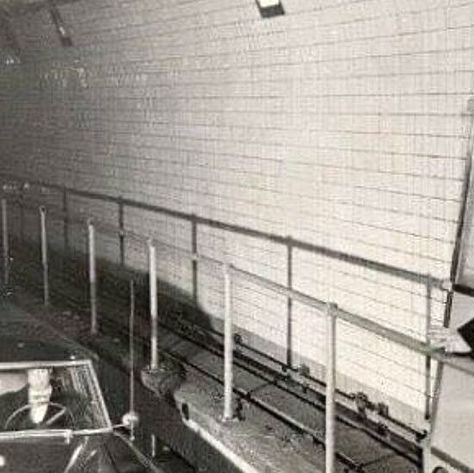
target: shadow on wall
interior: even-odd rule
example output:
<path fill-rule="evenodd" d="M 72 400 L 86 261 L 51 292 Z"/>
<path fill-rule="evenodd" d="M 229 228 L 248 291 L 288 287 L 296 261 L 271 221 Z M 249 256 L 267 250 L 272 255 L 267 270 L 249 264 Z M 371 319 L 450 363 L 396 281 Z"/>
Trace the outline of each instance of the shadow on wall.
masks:
<path fill-rule="evenodd" d="M 212 336 L 211 318 L 195 303 L 194 295 L 158 279 L 158 304 L 160 363 L 159 370 L 154 370 L 153 386 L 156 393 L 171 399 L 173 392 L 185 378 L 181 363 L 191 359 L 204 348 L 218 344 Z M 102 258 L 97 258 L 97 298 L 99 334 L 109 340 L 117 342 L 117 356 L 124 364 L 128 355 L 128 343 L 130 312 L 130 281 L 134 280 L 135 296 L 135 321 L 134 326 L 137 369 L 146 369 L 150 362 L 150 300 L 148 272 L 128 268 L 124 265 Z M 50 299 L 52 306 L 64 312 L 73 314 L 71 334 L 78 334 L 85 341 L 90 335 L 90 296 L 87 254 L 76 249 L 66 252 L 48 248 Z M 43 272 L 38 244 L 27 239 L 15 238 L 11 244 L 11 285 L 20 287 L 39 298 L 43 297 Z M 72 322 L 70 318 L 57 323 L 67 332 L 66 324 Z M 179 342 L 179 351 L 172 350 Z M 126 347 L 122 354 L 118 347 Z"/>

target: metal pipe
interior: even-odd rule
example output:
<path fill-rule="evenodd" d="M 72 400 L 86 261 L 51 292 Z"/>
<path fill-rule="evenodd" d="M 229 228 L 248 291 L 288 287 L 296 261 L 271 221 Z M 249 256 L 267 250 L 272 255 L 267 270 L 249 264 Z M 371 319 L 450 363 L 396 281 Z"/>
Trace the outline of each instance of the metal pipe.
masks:
<path fill-rule="evenodd" d="M 232 284 L 229 264 L 225 264 L 223 268 L 224 276 L 224 409 L 223 420 L 226 421 L 230 420 L 234 417 L 233 412 L 233 351 L 234 349 L 232 311 Z"/>
<path fill-rule="evenodd" d="M 338 318 L 352 325 L 372 333 L 422 355 L 428 355 L 434 360 L 447 364 L 457 370 L 474 375 L 474 370 L 467 365 L 458 363 L 449 357 L 432 348 L 428 344 L 406 334 L 384 326 L 367 318 L 338 308 Z M 296 301 L 319 310 L 324 310 L 325 302 L 286 286 L 245 270 L 231 266 L 231 271 L 244 280 L 252 282 L 271 291 L 291 298 Z M 183 256 L 206 264 L 220 267 L 224 264 L 220 260 L 203 255 L 195 254 L 188 250 L 169 244 L 152 239 L 154 245 L 164 248 L 169 248 Z M 147 237 L 128 230 L 123 230 L 126 237 L 141 243 L 148 240 Z M 119 228 L 100 222 L 95 224 L 95 228 L 108 232 L 117 232 Z M 446 291 L 446 283 L 443 279 L 442 285 L 439 279 L 430 278 L 432 288 L 441 287 Z M 74 216 L 68 220 L 75 223 L 82 223 L 84 219 Z M 63 213 L 48 211 L 49 215 L 63 215 Z"/>
<path fill-rule="evenodd" d="M 9 284 L 10 263 L 9 246 L 8 224 L 7 205 L 7 200 L 3 197 L 1 202 L 2 220 L 2 237 L 3 259 L 4 281 L 5 286 Z"/>
<path fill-rule="evenodd" d="M 293 298 L 291 296 L 287 296 L 287 314 L 286 355 L 286 363 L 288 368 L 293 369 Z M 290 291 L 293 286 L 293 248 L 291 243 L 291 239 L 288 239 L 287 250 L 287 286 Z"/>
<path fill-rule="evenodd" d="M 429 420 L 431 416 L 431 392 L 432 388 L 431 384 L 432 370 L 432 364 L 431 357 L 428 353 L 425 358 L 425 419 Z M 426 316 L 425 337 L 427 342 L 429 339 L 429 334 L 431 329 L 432 317 L 432 287 L 430 278 L 427 279 L 426 286 Z"/>
<path fill-rule="evenodd" d="M 455 359 L 449 357 L 432 348 L 428 344 L 372 321 L 366 318 L 344 310 L 338 309 L 338 317 L 343 321 L 384 338 L 422 355 L 429 355 L 434 360 L 448 365 L 454 369 L 474 376 L 474 370 L 469 365 L 457 363 Z M 233 267 L 231 269 L 238 276 L 275 292 L 292 298 L 297 301 L 320 310 L 326 303 L 313 297 L 247 271 Z M 212 265 L 221 266 L 222 262 L 216 259 L 193 253 L 187 250 L 171 245 L 153 240 L 155 245 L 159 245 L 165 248 L 172 248 L 182 255 L 197 261 Z M 66 190 L 74 195 L 85 196 L 92 198 L 115 201 L 115 197 L 110 199 L 106 196 L 59 186 L 42 184 L 46 187 Z M 446 290 L 446 281 L 430 277 L 431 287 Z M 146 237 L 124 229 L 124 233 L 127 237 L 143 242 Z M 112 229 L 117 232 L 119 230 L 115 227 L 99 222 L 95 228 Z M 69 222 L 82 223 L 82 218 L 70 217 Z M 123 200 L 124 205 L 134 205 L 134 201 Z M 418 282 L 425 281 L 428 276 L 420 275 Z M 13 202 L 21 208 L 25 208 L 28 206 Z M 160 212 L 161 208 L 151 208 L 150 210 Z M 197 217 L 198 224 L 206 224 Z M 148 204 L 144 204 L 144 208 L 148 208 Z M 60 215 L 59 211 L 52 213 Z M 296 240 L 295 247 L 299 247 Z"/>
<path fill-rule="evenodd" d="M 450 279 L 454 284 L 461 279 L 464 263 L 462 259 L 464 248 L 467 243 L 468 239 L 465 233 L 469 226 L 469 220 L 472 215 L 473 208 L 470 198 L 474 184 L 474 167 L 473 163 L 474 157 L 474 101 L 470 99 L 467 106 L 468 109 L 465 115 L 468 122 L 467 127 L 466 157 L 460 209 L 459 214 L 453 251 L 451 260 Z"/>
<path fill-rule="evenodd" d="M 43 298 L 45 306 L 49 306 L 50 299 L 49 288 L 49 271 L 48 254 L 47 239 L 46 216 L 46 209 L 43 205 L 39 209 L 40 214 L 41 240 L 41 257 L 43 273 Z"/>
<path fill-rule="evenodd" d="M 156 370 L 159 364 L 158 349 L 158 312 L 157 289 L 157 278 L 156 255 L 156 248 L 151 238 L 148 242 L 149 270 L 149 286 L 150 308 L 150 325 L 151 323 L 150 332 L 151 342 L 150 367 L 152 370 Z"/>
<path fill-rule="evenodd" d="M 150 454 L 151 458 L 156 458 L 157 450 L 157 444 L 156 435 L 152 433 L 151 435 L 150 433 Z"/>
<path fill-rule="evenodd" d="M 87 224 L 88 228 L 88 240 L 89 272 L 90 297 L 91 325 L 91 334 L 95 336 L 98 332 L 97 309 L 97 282 L 96 259 L 95 229 L 92 219 L 89 219 Z"/>
<path fill-rule="evenodd" d="M 29 181 L 30 185 L 35 185 L 68 192 L 72 195 L 110 202 L 116 202 L 121 201 L 125 206 L 162 214 L 189 221 L 195 220 L 197 224 L 219 229 L 225 231 L 237 233 L 241 235 L 262 239 L 276 243 L 286 245 L 288 237 L 276 234 L 265 232 L 255 229 L 211 219 L 164 207 L 138 201 L 131 199 L 77 189 L 71 187 L 39 181 Z M 294 248 L 316 254 L 320 254 L 329 258 L 335 259 L 383 273 L 422 284 L 426 281 L 427 274 L 419 273 L 361 257 L 303 241 L 294 239 L 292 243 Z M 24 179 L 14 174 L 0 172 L 1 177 L 20 182 Z M 443 281 L 432 277 L 433 287 L 442 287 Z"/>
<path fill-rule="evenodd" d="M 120 266 L 125 266 L 125 245 L 124 222 L 124 206 L 121 198 L 119 198 L 118 205 L 118 215 L 119 233 L 118 231 L 119 239 Z"/>
<path fill-rule="evenodd" d="M 326 400 L 325 423 L 325 452 L 326 456 L 325 463 L 325 473 L 335 473 L 335 458 L 336 454 L 335 441 L 336 413 L 335 411 L 336 379 L 336 320 L 337 308 L 335 304 L 328 303 L 326 307 L 326 375 Z"/>
<path fill-rule="evenodd" d="M 410 336 L 384 326 L 367 318 L 338 308 L 338 318 L 344 321 L 362 329 L 376 334 L 384 338 L 392 341 L 420 354 L 425 354 L 432 351 L 427 344 L 420 341 Z M 231 266 L 231 271 L 243 280 L 253 282 L 261 287 L 266 288 L 271 291 L 292 298 L 293 300 L 314 308 L 320 311 L 324 311 L 326 306 L 326 302 L 293 289 L 289 289 L 285 286 L 258 275 L 242 269 Z"/>
<path fill-rule="evenodd" d="M 130 307 L 129 330 L 129 356 L 130 362 L 129 385 L 129 410 L 130 414 L 135 414 L 135 363 L 134 340 L 135 312 L 135 288 L 133 278 L 130 281 Z M 135 441 L 135 423 L 131 422 L 129 439 Z"/>
<path fill-rule="evenodd" d="M 62 208 L 63 216 L 63 230 L 64 246 L 64 250 L 66 254 L 68 253 L 69 249 L 69 217 L 68 213 L 69 209 L 68 195 L 67 191 L 63 191 L 63 204 Z"/>
<path fill-rule="evenodd" d="M 22 243 L 24 243 L 25 237 L 25 209 L 24 205 L 25 205 L 24 199 L 25 201 L 24 194 L 24 188 L 22 185 L 20 192 L 19 202 L 20 212 L 20 238 Z"/>
<path fill-rule="evenodd" d="M 452 363 L 449 358 L 435 352 L 428 344 L 408 335 L 402 333 L 354 313 L 338 309 L 338 318 L 350 324 L 363 329 L 405 347 L 410 350 L 423 355 L 428 355 L 437 360 L 453 365 L 457 363 Z M 325 310 L 325 302 L 286 286 L 245 270 L 232 266 L 230 270 L 243 280 L 252 282 L 264 288 L 321 311 Z M 170 244 L 151 239 L 154 245 L 164 249 L 170 249 L 191 260 L 218 267 L 222 267 L 222 261 L 204 255 L 196 254 L 189 250 Z M 125 229 L 124 236 L 139 243 L 151 240 L 147 237 Z M 118 227 L 102 222 L 95 223 L 95 228 L 104 232 L 115 233 L 119 231 Z M 83 219 L 75 216 L 68 221 L 76 223 L 83 223 Z M 438 280 L 430 279 L 432 288 L 438 287 Z M 49 211 L 49 215 L 62 215 L 62 213 Z M 462 371 L 466 371 L 466 365 L 457 367 Z M 445 281 L 443 281 L 443 290 L 446 290 Z"/>
<path fill-rule="evenodd" d="M 193 296 L 193 300 L 197 307 L 198 301 L 198 260 L 193 258 L 191 261 L 192 267 L 192 280 Z M 193 215 L 193 219 L 191 225 L 191 250 L 194 255 L 197 255 L 198 249 L 198 242 L 197 240 L 198 236 L 198 232 L 197 223 Z"/>

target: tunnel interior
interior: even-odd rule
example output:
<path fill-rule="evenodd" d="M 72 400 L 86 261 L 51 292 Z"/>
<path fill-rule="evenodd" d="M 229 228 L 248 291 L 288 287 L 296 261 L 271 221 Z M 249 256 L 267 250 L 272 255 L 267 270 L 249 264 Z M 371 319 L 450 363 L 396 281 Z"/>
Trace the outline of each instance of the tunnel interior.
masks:
<path fill-rule="evenodd" d="M 4 302 L 28 313 L 95 353 L 99 380 L 114 423 L 132 406 L 141 416 L 133 447 L 165 471 L 397 472 L 471 471 L 473 458 L 442 441 L 446 436 L 459 448 L 458 433 L 444 434 L 443 426 L 458 417 L 469 427 L 473 402 L 466 397 L 474 370 L 469 361 L 433 344 L 431 334 L 449 327 L 452 332 L 470 317 L 473 290 L 472 196 L 474 4 L 467 0 L 173 0 L 0 0 L 0 181 L 2 193 L 2 297 Z M 446 392 L 455 399 L 461 414 L 445 411 Z"/>

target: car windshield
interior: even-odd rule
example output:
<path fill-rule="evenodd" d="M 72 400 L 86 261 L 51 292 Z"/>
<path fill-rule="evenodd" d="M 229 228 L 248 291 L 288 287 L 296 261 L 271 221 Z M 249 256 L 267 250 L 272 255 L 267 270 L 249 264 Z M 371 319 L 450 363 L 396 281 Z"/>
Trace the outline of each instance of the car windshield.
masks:
<path fill-rule="evenodd" d="M 75 361 L 43 363 L 16 363 L 0 364 L 0 436 L 5 437 L 14 436 L 20 431 L 25 435 L 36 435 L 40 432 L 53 432 L 59 430 L 63 430 L 79 432 L 100 429 L 107 429 L 110 425 L 110 421 L 91 361 Z"/>

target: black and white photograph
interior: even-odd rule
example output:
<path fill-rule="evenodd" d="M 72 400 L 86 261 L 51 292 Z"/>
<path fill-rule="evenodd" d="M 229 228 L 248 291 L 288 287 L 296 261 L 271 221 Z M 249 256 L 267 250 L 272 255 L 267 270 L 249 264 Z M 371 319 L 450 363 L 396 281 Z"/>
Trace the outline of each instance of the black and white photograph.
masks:
<path fill-rule="evenodd" d="M 474 0 L 0 0 L 0 473 L 474 473 Z"/>

